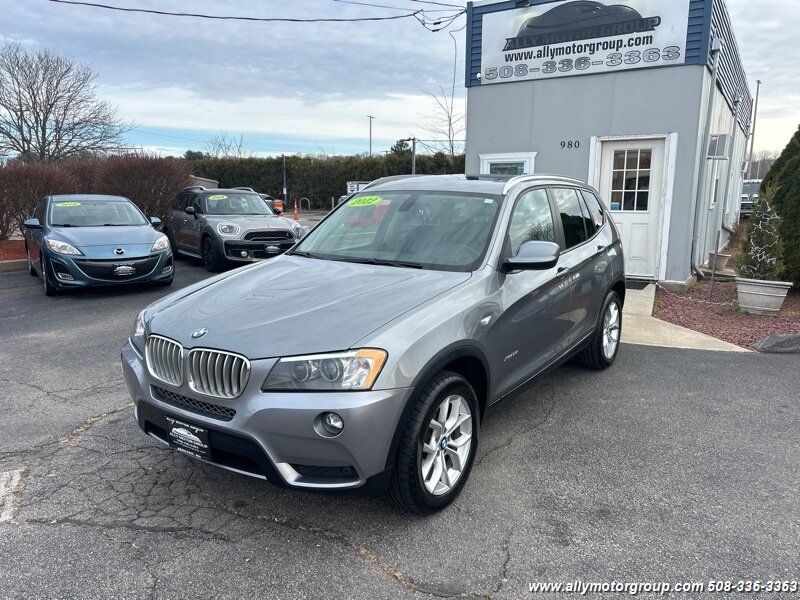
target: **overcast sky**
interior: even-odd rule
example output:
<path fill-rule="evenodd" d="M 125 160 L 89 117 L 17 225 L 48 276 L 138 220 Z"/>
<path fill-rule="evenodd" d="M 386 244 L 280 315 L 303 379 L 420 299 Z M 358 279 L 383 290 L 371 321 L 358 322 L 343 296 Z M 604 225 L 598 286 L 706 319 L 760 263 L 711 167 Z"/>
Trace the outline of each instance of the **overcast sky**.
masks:
<path fill-rule="evenodd" d="M 457 41 L 458 57 L 454 64 L 454 41 L 446 31 L 431 33 L 412 17 L 389 21 L 350 23 L 254 23 L 136 14 L 52 3 L 45 0 L 0 0 L 0 38 L 19 41 L 33 48 L 47 47 L 89 64 L 99 73 L 102 94 L 118 106 L 121 117 L 138 124 L 129 141 L 158 152 L 179 154 L 188 149 L 202 150 L 208 139 L 221 131 L 244 136 L 244 144 L 257 154 L 304 153 L 351 153 L 368 151 L 369 115 L 373 115 L 373 152 L 383 152 L 398 138 L 414 135 L 420 138 L 432 137 L 424 128 L 425 117 L 434 111 L 428 92 L 440 86 L 450 89 L 456 64 L 456 95 L 463 104 L 464 31 L 465 17 L 461 15 L 449 28 Z M 727 0 L 753 94 L 757 78 L 762 82 L 755 149 L 781 150 L 800 123 L 800 53 L 795 26 L 800 24 L 800 3 L 796 0 Z M 106 4 L 163 10 L 264 17 L 328 18 L 389 17 L 425 8 L 427 19 L 444 18 L 458 10 L 421 0 L 354 0 L 355 4 L 324 0 L 106 0 Z M 358 2 L 399 7 L 403 10 L 362 6 Z M 465 5 L 464 0 L 440 0 L 446 4 Z"/>

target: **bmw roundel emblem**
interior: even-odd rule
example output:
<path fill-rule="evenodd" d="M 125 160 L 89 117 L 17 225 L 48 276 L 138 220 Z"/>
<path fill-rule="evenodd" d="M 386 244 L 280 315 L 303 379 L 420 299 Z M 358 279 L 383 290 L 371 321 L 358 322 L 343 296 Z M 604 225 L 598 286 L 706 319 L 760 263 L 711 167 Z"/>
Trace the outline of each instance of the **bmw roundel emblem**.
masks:
<path fill-rule="evenodd" d="M 208 332 L 208 328 L 200 328 L 192 332 L 191 337 L 191 338 L 196 339 L 203 337 Z"/>

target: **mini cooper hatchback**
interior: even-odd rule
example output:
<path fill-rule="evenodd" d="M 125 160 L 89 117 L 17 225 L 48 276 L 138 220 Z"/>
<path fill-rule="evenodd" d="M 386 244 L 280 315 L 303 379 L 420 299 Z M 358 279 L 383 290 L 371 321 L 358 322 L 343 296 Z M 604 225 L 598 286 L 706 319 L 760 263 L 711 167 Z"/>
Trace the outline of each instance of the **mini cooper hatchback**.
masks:
<path fill-rule="evenodd" d="M 447 506 L 465 485 L 476 454 L 481 424 L 490 406 L 518 392 L 547 371 L 576 355 L 588 368 L 603 369 L 613 364 L 619 347 L 625 291 L 623 254 L 618 232 L 596 191 L 575 179 L 540 175 L 513 177 L 429 176 L 378 181 L 342 203 L 286 254 L 197 283 L 154 303 L 137 316 L 121 361 L 140 429 L 181 453 L 228 469 L 292 487 L 322 490 L 387 489 L 393 501 L 413 512 L 429 513 Z"/>

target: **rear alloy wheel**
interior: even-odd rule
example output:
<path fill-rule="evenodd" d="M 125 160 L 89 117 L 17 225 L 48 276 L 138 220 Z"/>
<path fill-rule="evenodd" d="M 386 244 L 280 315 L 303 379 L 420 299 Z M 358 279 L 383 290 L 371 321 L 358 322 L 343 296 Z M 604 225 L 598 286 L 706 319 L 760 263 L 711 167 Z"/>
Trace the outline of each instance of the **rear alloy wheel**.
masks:
<path fill-rule="evenodd" d="M 47 258 L 43 256 L 41 260 L 42 276 L 43 285 L 44 291 L 46 296 L 50 297 L 55 296 L 57 292 L 57 288 L 50 280 L 48 273 L 48 264 L 46 259 Z"/>
<path fill-rule="evenodd" d="M 616 292 L 609 291 L 602 306 L 601 318 L 599 320 L 588 347 L 578 357 L 584 366 L 595 369 L 606 369 L 612 365 L 618 352 L 621 334 L 622 322 L 622 310 L 620 298 Z"/>
<path fill-rule="evenodd" d="M 225 261 L 219 254 L 216 245 L 210 237 L 206 237 L 203 241 L 202 246 L 202 257 L 205 268 L 211 272 L 217 272 L 223 269 Z"/>
<path fill-rule="evenodd" d="M 417 400 L 401 440 L 389 495 L 394 502 L 403 509 L 421 514 L 430 514 L 447 506 L 456 498 L 467 479 L 473 462 L 477 446 L 478 424 L 478 404 L 474 391 L 466 379 L 455 373 L 443 371 L 425 386 Z"/>

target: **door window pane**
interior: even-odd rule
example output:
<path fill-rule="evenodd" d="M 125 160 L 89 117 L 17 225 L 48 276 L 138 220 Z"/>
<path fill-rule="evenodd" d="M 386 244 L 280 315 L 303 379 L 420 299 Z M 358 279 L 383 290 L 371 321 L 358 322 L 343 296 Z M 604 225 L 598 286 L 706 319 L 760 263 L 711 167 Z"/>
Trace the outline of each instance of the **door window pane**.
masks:
<path fill-rule="evenodd" d="M 561 219 L 564 230 L 565 244 L 567 249 L 575 246 L 585 241 L 588 237 L 585 227 L 585 219 L 589 218 L 584 215 L 576 189 L 568 189 L 556 188 L 552 190 Z"/>
<path fill-rule="evenodd" d="M 545 189 L 537 189 L 524 193 L 518 201 L 514 209 L 509 226 L 509 237 L 511 248 L 511 256 L 515 256 L 518 252 L 521 245 L 528 241 L 548 241 L 555 242 L 554 224 L 547 195 Z"/>
<path fill-rule="evenodd" d="M 652 156 L 652 149 L 614 150 L 613 168 L 611 175 L 611 201 L 610 210 L 615 211 L 648 211 L 648 206 Z"/>
<path fill-rule="evenodd" d="M 492 162 L 489 166 L 489 174 L 494 175 L 509 175 L 516 176 L 525 174 L 525 162 Z"/>

